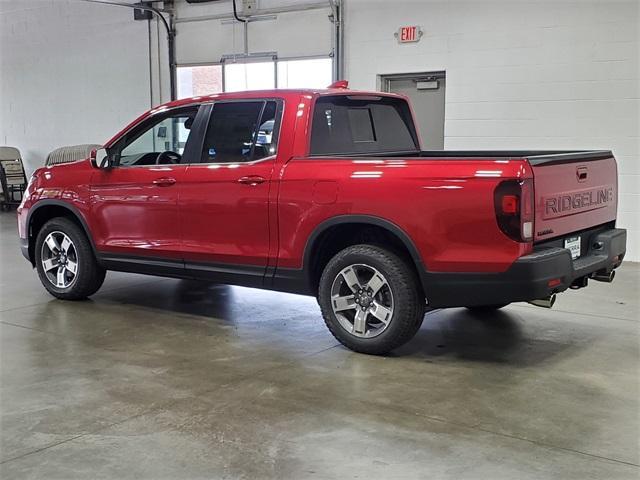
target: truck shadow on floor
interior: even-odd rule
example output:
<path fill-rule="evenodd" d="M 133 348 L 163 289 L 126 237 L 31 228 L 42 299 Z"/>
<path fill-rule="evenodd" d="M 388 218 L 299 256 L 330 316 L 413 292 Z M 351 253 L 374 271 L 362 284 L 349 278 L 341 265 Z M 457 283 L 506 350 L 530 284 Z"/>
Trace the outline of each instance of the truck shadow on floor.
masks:
<path fill-rule="evenodd" d="M 428 312 L 422 326 L 411 341 L 390 354 L 395 357 L 421 357 L 428 361 L 446 361 L 452 358 L 465 361 L 497 363 L 507 363 L 511 366 L 526 367 L 575 355 L 576 351 L 587 345 L 590 339 L 584 337 L 587 332 L 580 332 L 580 337 L 573 332 L 558 327 L 554 320 L 541 326 L 531 318 L 532 325 L 528 325 L 518 312 L 508 309 L 485 313 L 472 312 L 465 309 L 451 309 Z M 547 333 L 553 330 L 553 334 Z"/>
<path fill-rule="evenodd" d="M 486 313 L 477 313 L 462 308 L 429 311 L 426 315 L 421 328 L 410 342 L 388 354 L 389 358 L 421 358 L 427 361 L 449 362 L 453 359 L 474 362 L 507 363 L 514 366 L 525 367 L 542 363 L 550 359 L 572 355 L 572 351 L 589 341 L 582 336 L 576 338 L 575 332 L 566 331 L 553 320 L 546 324 L 525 329 L 525 322 L 530 323 L 518 311 L 512 308 Z M 135 287 L 104 292 L 95 297 L 96 302 L 102 299 L 124 304 L 214 319 L 223 323 L 241 326 L 247 322 L 274 323 L 274 329 L 278 329 L 281 319 L 288 322 L 313 321 L 309 328 L 319 331 L 325 329 L 315 298 L 235 287 L 200 281 L 183 280 L 177 281 L 169 280 L 153 285 L 153 295 L 141 293 L 141 288 Z M 551 328 L 555 329 L 553 336 L 545 333 Z"/>
<path fill-rule="evenodd" d="M 480 314 L 460 309 L 455 310 L 443 310 L 428 312 L 420 329 L 412 340 L 407 344 L 394 352 L 394 356 L 418 355 L 428 357 L 441 357 L 453 355 L 470 360 L 497 361 L 503 361 L 509 353 L 518 350 L 524 341 L 521 328 L 516 319 L 504 311 L 498 311 Z"/>
<path fill-rule="evenodd" d="M 179 280 L 163 279 L 151 285 L 132 286 L 128 288 L 117 288 L 99 293 L 91 298 L 95 301 L 105 300 L 125 305 L 156 309 L 183 314 L 224 319 L 232 317 L 232 310 L 235 302 L 233 288 L 226 285 L 221 285 L 204 281 Z"/>

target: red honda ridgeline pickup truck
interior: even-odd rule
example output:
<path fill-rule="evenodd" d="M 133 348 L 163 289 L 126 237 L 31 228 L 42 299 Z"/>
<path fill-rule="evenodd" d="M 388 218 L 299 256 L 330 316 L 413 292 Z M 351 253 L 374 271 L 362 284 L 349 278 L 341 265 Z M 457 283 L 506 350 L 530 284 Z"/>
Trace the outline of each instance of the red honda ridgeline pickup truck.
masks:
<path fill-rule="evenodd" d="M 463 307 L 488 310 L 524 300 L 550 308 L 557 292 L 586 286 L 589 279 L 610 282 L 626 251 L 626 230 L 615 228 L 617 205 L 617 166 L 610 151 L 422 151 L 410 106 L 405 97 L 377 92 L 357 92 L 335 84 L 327 90 L 276 90 L 221 94 L 171 102 L 143 114 L 84 161 L 37 169 L 19 211 L 19 232 L 23 254 L 36 269 L 45 288 L 57 298 L 73 300 L 88 297 L 99 289 L 108 270 L 213 281 L 317 296 L 326 325 L 339 341 L 355 351 L 382 355 L 408 341 L 420 327 L 426 308 Z"/>

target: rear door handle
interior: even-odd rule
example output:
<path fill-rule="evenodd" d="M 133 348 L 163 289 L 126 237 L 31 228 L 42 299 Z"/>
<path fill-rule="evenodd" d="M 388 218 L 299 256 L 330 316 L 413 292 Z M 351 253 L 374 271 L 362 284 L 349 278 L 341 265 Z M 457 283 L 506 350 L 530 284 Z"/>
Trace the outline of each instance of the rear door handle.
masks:
<path fill-rule="evenodd" d="M 161 177 L 163 178 L 158 178 L 153 180 L 152 183 L 157 186 L 163 187 L 175 185 L 176 181 L 174 178 L 168 177 Z"/>
<path fill-rule="evenodd" d="M 245 176 L 238 179 L 238 183 L 254 186 L 264 183 L 266 180 L 265 178 L 257 175 L 251 175 L 249 176 Z"/>

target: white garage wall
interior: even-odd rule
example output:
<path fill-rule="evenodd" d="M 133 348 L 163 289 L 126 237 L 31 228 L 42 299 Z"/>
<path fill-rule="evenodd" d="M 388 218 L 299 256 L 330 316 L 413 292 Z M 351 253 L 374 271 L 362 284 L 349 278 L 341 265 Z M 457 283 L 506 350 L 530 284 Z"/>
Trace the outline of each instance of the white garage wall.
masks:
<path fill-rule="evenodd" d="M 147 22 L 134 22 L 131 9 L 91 4 L 70 0 L 0 0 L 0 144 L 19 147 L 29 171 L 43 165 L 46 155 L 53 149 L 64 145 L 86 143 L 102 143 L 150 106 L 148 29 Z"/>
<path fill-rule="evenodd" d="M 529 148 L 562 149 L 612 149 L 619 163 L 619 225 L 629 229 L 627 260 L 640 261 L 640 126 L 639 1 L 543 1 L 461 2 L 346 0 L 346 76 L 354 88 L 376 89 L 378 74 L 446 70 L 445 149 Z M 399 45 L 392 34 L 401 25 L 420 25 L 425 34 L 419 43 Z"/>

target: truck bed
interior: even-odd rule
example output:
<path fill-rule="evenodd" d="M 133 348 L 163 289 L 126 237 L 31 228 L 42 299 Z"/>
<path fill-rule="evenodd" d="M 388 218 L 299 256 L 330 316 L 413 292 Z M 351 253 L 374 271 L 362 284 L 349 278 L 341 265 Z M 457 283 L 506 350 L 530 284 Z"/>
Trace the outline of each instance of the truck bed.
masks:
<path fill-rule="evenodd" d="M 498 151 L 421 151 L 419 157 L 436 160 L 440 158 L 459 161 L 464 160 L 495 159 L 523 159 L 532 167 L 535 184 L 535 230 L 534 241 L 540 242 L 574 233 L 616 220 L 617 177 L 615 160 L 611 151 L 605 150 L 564 151 L 524 150 Z"/>
<path fill-rule="evenodd" d="M 607 150 L 421 150 L 421 151 L 378 154 L 367 156 L 381 158 L 397 158 L 433 161 L 474 162 L 519 160 L 527 162 L 531 167 L 535 184 L 535 199 L 534 203 L 535 219 L 534 241 L 537 243 L 560 237 L 615 221 L 617 208 L 617 174 L 615 160 L 611 151 Z"/>
<path fill-rule="evenodd" d="M 419 152 L 415 151 L 389 152 L 354 154 L 353 153 L 341 155 L 335 154 L 331 156 L 338 157 L 389 157 L 443 159 L 469 160 L 482 159 L 510 159 L 514 158 L 525 159 L 533 166 L 554 163 L 571 163 L 605 159 L 613 157 L 611 150 L 423 150 Z"/>
<path fill-rule="evenodd" d="M 611 151 L 605 150 L 485 150 L 424 150 L 419 153 L 418 157 L 433 158 L 458 158 L 462 159 L 467 158 L 526 158 L 532 166 L 550 163 L 558 163 L 596 160 L 610 158 L 613 156 Z"/>

